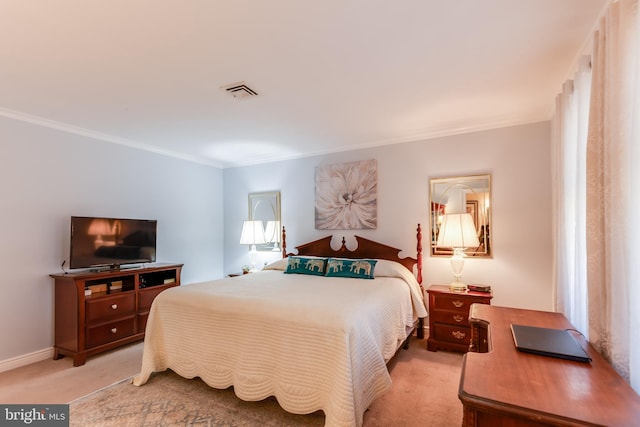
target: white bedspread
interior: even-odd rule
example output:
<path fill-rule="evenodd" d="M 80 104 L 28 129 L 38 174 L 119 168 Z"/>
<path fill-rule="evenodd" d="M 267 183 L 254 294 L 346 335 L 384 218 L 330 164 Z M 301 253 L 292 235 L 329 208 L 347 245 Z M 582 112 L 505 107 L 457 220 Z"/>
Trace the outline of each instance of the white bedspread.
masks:
<path fill-rule="evenodd" d="M 415 278 L 379 277 L 369 280 L 288 274 L 278 270 L 269 270 L 238 277 L 172 288 L 163 292 L 154 300 L 147 325 L 141 373 L 134 378 L 134 385 L 145 384 L 152 373 L 169 368 L 185 378 L 199 377 L 214 388 L 226 388 L 233 385 L 236 395 L 243 400 L 255 401 L 274 395 L 285 410 L 299 414 L 310 413 L 320 409 L 325 413 L 327 426 L 358 426 L 362 424 L 364 410 L 379 396 L 390 387 L 391 381 L 386 365 L 406 336 L 406 327 L 412 325 L 415 318 L 427 315 Z M 395 271 L 395 267 L 385 262 L 380 265 L 380 275 Z"/>

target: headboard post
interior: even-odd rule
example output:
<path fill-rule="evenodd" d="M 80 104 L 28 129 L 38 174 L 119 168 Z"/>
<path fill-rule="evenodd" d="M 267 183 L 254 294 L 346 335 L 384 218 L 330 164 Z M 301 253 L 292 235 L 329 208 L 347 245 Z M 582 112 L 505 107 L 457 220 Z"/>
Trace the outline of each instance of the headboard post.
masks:
<path fill-rule="evenodd" d="M 421 226 L 418 222 L 417 231 L 417 279 L 418 283 L 422 286 L 422 249 L 422 239 Z"/>
<path fill-rule="evenodd" d="M 282 257 L 285 258 L 287 257 L 286 248 L 286 231 L 284 226 L 282 226 L 282 238 L 281 236 L 282 244 Z"/>

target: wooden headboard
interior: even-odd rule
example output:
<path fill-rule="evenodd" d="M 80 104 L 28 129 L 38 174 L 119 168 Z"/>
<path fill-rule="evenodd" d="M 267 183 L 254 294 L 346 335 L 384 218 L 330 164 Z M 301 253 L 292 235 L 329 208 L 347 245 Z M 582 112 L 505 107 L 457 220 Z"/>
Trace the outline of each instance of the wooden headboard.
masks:
<path fill-rule="evenodd" d="M 417 253 L 416 258 L 408 257 L 400 258 L 399 254 L 402 250 L 355 235 L 357 246 L 354 250 L 349 250 L 346 246 L 346 241 L 343 236 L 341 246 L 338 250 L 334 250 L 331 246 L 332 235 L 295 247 L 297 254 L 289 253 L 286 252 L 286 231 L 284 226 L 282 230 L 282 240 L 283 258 L 291 255 L 312 256 L 326 256 L 348 258 L 361 258 L 384 259 L 398 262 L 404 266 L 413 273 L 414 266 L 417 266 L 417 281 L 422 284 L 422 237 L 420 224 L 417 225 Z"/>

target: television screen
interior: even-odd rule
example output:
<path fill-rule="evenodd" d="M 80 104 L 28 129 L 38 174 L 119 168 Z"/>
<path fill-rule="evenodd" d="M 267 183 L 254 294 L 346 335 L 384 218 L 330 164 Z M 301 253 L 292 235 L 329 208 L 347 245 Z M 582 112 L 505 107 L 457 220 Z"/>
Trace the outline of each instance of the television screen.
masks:
<path fill-rule="evenodd" d="M 87 217 L 79 217 L 73 216 L 71 220 L 70 265 L 71 269 L 99 267 L 119 268 L 120 265 L 156 262 L 156 238 L 157 220 L 151 220 Z"/>

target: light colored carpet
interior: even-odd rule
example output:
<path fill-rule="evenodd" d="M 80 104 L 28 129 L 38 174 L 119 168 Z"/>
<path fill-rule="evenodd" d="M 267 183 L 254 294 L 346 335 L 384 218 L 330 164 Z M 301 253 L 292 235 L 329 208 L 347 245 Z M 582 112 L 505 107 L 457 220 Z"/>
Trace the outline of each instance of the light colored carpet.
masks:
<path fill-rule="evenodd" d="M 289 414 L 280 408 L 275 398 L 269 398 L 259 402 L 245 402 L 236 397 L 232 388 L 221 390 L 210 388 L 199 379 L 187 380 L 170 371 L 153 374 L 149 382 L 141 387 L 136 387 L 126 381 L 108 387 L 70 403 L 70 422 L 72 426 L 199 426 L 323 426 L 325 417 L 321 411 L 306 415 Z M 392 389 L 374 402 L 364 416 L 364 426 L 460 426 L 462 421 L 462 406 L 457 397 L 457 392 L 462 362 L 462 354 L 425 351 L 425 341 L 413 339 L 409 350 L 401 350 L 389 364 L 393 384 Z"/>
<path fill-rule="evenodd" d="M 86 364 L 75 368 L 71 357 L 64 357 L 58 360 L 48 359 L 0 373 L 0 402 L 4 404 L 64 404 L 132 376 L 139 372 L 143 351 L 143 342 L 137 342 L 95 356 L 89 357 Z"/>

